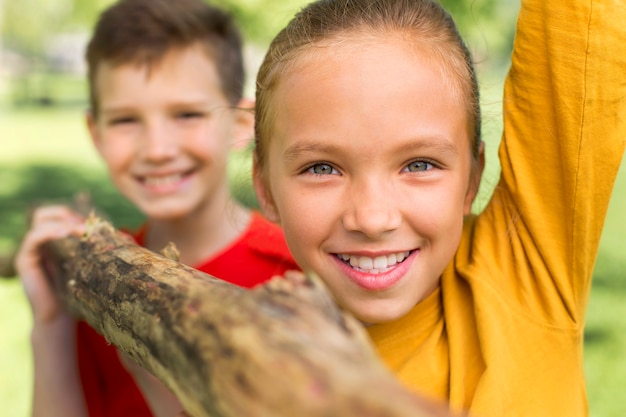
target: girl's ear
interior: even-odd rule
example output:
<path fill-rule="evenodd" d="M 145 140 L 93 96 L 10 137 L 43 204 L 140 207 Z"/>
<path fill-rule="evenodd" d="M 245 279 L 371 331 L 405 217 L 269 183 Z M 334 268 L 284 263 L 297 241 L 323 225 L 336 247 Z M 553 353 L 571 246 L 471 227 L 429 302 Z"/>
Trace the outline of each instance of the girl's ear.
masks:
<path fill-rule="evenodd" d="M 102 156 L 102 143 L 100 134 L 97 126 L 97 122 L 91 110 L 88 110 L 85 115 L 85 119 L 88 130 L 93 143 L 98 153 Z"/>
<path fill-rule="evenodd" d="M 280 224 L 280 217 L 275 205 L 269 188 L 263 179 L 258 166 L 256 154 L 253 159 L 253 183 L 257 198 L 262 212 L 267 219 L 275 223 Z"/>
<path fill-rule="evenodd" d="M 464 206 L 464 216 L 471 215 L 472 205 L 478 193 L 481 180 L 484 169 L 485 163 L 484 146 L 484 142 L 481 142 L 479 148 L 479 153 L 477 159 L 473 163 L 467 192 L 465 197 Z"/>
<path fill-rule="evenodd" d="M 236 150 L 243 150 L 249 145 L 254 135 L 254 100 L 246 98 L 242 98 L 239 102 L 235 110 L 235 115 L 233 137 L 233 148 Z"/>

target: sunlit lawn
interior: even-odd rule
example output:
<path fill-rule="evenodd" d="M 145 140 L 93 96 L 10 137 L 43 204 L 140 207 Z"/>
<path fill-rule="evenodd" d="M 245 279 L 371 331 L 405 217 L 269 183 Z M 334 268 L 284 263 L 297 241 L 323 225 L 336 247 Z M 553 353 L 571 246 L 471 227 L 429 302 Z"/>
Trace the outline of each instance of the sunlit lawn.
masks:
<path fill-rule="evenodd" d="M 618 180 L 606 224 L 588 314 L 585 362 L 592 417 L 626 417 L 626 325 L 626 213 L 626 169 L 623 168 Z M 79 108 L 60 110 L 42 109 L 15 112 L 0 108 L 0 167 L 10 163 L 21 165 L 39 161 L 44 161 L 102 170 L 101 165 L 87 138 Z M 4 417 L 25 417 L 28 413 L 32 379 L 28 337 L 30 324 L 30 314 L 17 280 L 0 280 L 0 414 Z M 497 138 L 491 137 L 488 142 L 490 164 L 486 174 L 487 186 L 484 192 L 488 192 L 497 175 L 497 167 L 494 163 Z M 489 119 L 499 110 L 498 103 L 486 105 L 488 136 L 499 129 L 499 123 Z M 4 232 L 2 225 L 8 219 L 0 219 L 0 252 L 15 243 Z M 0 183 L 0 199 L 10 195 L 12 183 Z"/>

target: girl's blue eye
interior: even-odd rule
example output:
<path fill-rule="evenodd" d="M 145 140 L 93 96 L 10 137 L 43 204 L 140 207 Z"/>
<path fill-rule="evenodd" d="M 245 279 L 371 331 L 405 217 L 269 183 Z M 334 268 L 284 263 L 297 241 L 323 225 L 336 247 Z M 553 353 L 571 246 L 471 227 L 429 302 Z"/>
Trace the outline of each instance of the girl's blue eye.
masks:
<path fill-rule="evenodd" d="M 337 173 L 337 172 L 331 165 L 323 163 L 319 163 L 312 166 L 307 171 L 316 175 L 329 175 Z"/>
<path fill-rule="evenodd" d="M 433 168 L 433 164 L 430 163 L 426 161 L 421 160 L 417 160 L 409 163 L 406 168 L 408 172 L 422 172 L 427 171 Z"/>

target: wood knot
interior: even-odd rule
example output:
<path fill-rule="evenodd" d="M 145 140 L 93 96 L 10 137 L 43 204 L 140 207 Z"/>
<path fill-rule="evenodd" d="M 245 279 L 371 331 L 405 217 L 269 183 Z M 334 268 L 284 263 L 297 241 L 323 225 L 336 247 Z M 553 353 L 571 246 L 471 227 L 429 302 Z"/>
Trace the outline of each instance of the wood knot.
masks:
<path fill-rule="evenodd" d="M 179 251 L 173 242 L 169 242 L 160 252 L 161 255 L 168 259 L 178 262 L 180 258 L 180 253 Z"/>

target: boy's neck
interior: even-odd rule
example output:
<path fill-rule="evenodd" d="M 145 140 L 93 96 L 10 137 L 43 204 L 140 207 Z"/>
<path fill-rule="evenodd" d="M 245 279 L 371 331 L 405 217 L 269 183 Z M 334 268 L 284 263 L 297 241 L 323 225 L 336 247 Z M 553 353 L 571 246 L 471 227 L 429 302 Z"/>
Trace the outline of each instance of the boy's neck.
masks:
<path fill-rule="evenodd" d="M 206 213 L 200 213 L 196 215 L 190 215 L 179 219 L 168 221 L 149 219 L 146 224 L 146 232 L 144 244 L 148 249 L 158 252 L 170 242 L 175 244 L 180 253 L 180 262 L 187 265 L 196 266 L 210 258 L 237 239 L 246 229 L 250 221 L 251 211 L 233 200 L 219 215 L 210 215 Z"/>

